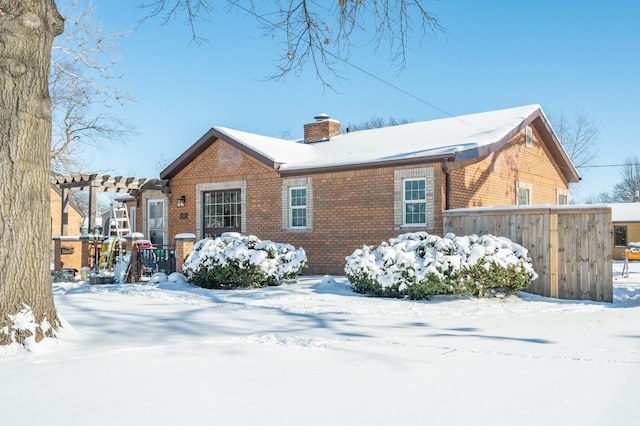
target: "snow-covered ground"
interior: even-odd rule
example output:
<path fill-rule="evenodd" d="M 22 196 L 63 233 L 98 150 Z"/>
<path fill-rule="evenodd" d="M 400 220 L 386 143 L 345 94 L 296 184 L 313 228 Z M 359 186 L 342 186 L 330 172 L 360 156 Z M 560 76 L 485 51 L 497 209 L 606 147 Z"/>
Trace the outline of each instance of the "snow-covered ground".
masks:
<path fill-rule="evenodd" d="M 225 291 L 205 290 L 170 282 L 98 286 L 82 282 L 54 284 L 56 303 L 65 325 L 56 344 L 40 344 L 35 353 L 0 358 L 0 424 L 7 425 L 382 425 L 637 425 L 640 394 L 640 263 L 632 262 L 628 279 L 620 276 L 623 264 L 615 262 L 614 304 L 553 300 L 524 293 L 502 299 L 437 297 L 430 301 L 388 300 L 352 294 L 344 277 L 301 278 L 300 283 L 258 290 Z"/>

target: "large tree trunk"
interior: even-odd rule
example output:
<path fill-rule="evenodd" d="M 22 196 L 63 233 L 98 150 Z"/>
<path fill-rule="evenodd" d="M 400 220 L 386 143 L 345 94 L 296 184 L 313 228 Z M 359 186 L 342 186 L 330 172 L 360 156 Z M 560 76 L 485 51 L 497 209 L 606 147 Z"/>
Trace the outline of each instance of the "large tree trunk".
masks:
<path fill-rule="evenodd" d="M 50 177 L 51 106 L 48 88 L 48 80 L 53 38 L 63 32 L 64 21 L 58 12 L 54 0 L 0 0 L 0 345 L 18 344 L 27 345 L 46 336 L 54 336 L 59 323 L 54 304 L 50 278 L 50 256 L 51 220 L 49 199 Z"/>

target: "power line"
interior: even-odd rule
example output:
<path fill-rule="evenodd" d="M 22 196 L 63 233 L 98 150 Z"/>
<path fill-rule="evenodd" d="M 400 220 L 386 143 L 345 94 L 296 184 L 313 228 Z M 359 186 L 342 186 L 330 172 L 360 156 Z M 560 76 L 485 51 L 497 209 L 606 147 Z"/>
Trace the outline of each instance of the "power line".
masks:
<path fill-rule="evenodd" d="M 595 165 L 585 165 L 579 167 L 581 168 L 599 168 L 614 167 L 635 166 L 640 166 L 640 163 L 625 163 L 623 164 L 615 164 Z"/>
<path fill-rule="evenodd" d="M 495 137 L 500 137 L 487 130 L 479 127 L 462 119 L 414 94 L 352 63 L 347 60 L 342 58 L 331 52 L 320 47 L 324 52 L 327 55 L 351 67 L 388 86 L 446 115 L 459 121 L 484 133 L 490 134 Z M 267 19 L 263 16 L 258 14 L 253 10 L 251 10 L 235 2 L 231 2 L 234 6 L 244 11 L 274 28 L 279 29 L 284 32 L 289 36 L 300 40 L 301 36 L 292 34 L 285 28 L 281 24 L 277 24 Z"/>

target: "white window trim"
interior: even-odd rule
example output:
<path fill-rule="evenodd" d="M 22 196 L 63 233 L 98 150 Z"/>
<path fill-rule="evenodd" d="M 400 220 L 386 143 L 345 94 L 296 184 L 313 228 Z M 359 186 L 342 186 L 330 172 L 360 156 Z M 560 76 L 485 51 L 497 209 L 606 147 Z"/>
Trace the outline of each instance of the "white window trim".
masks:
<path fill-rule="evenodd" d="M 420 168 L 395 170 L 394 175 L 394 225 L 396 230 L 422 230 L 435 228 L 435 208 L 434 185 L 434 169 L 431 167 L 424 167 Z M 425 202 L 426 206 L 425 213 L 426 224 L 405 224 L 404 196 L 404 184 L 405 180 L 412 180 L 415 179 L 425 179 Z"/>
<path fill-rule="evenodd" d="M 427 194 L 426 178 L 404 178 L 403 181 L 403 226 L 408 227 L 426 227 L 426 192 Z M 406 223 L 406 209 L 408 204 L 425 204 L 425 223 Z M 425 199 L 417 201 L 415 200 L 406 200 L 406 182 L 410 182 L 413 181 L 420 181 L 425 182 Z"/>
<path fill-rule="evenodd" d="M 531 205 L 532 203 L 532 184 L 528 182 L 520 181 L 516 181 L 515 201 L 515 205 L 523 205 L 523 204 L 519 204 L 519 189 L 523 189 L 528 191 L 528 204 L 524 204 L 526 205 Z"/>
<path fill-rule="evenodd" d="M 556 204 L 561 205 L 559 201 L 560 197 L 561 196 L 565 196 L 567 200 L 567 206 L 570 202 L 569 195 L 569 190 L 567 189 L 561 188 L 557 188 L 556 200 Z"/>
<path fill-rule="evenodd" d="M 289 231 L 313 231 L 313 192 L 312 177 L 307 177 L 305 178 L 293 178 L 283 179 L 282 184 L 281 198 L 282 214 L 282 229 Z M 292 226 L 291 209 L 291 203 L 290 199 L 291 195 L 291 189 L 304 188 L 306 191 L 306 226 L 302 227 L 298 226 Z"/>
<path fill-rule="evenodd" d="M 203 193 L 205 192 L 227 190 L 236 189 L 240 189 L 241 193 L 241 234 L 247 234 L 247 202 L 246 204 L 247 196 L 246 192 L 247 185 L 245 180 L 233 181 L 222 182 L 204 183 L 196 184 L 196 234 L 198 239 L 203 239 L 203 231 L 202 227 L 203 223 Z"/>
<path fill-rule="evenodd" d="M 525 131 L 525 146 L 529 148 L 533 148 L 533 130 L 531 126 L 526 126 Z"/>
<path fill-rule="evenodd" d="M 162 210 L 163 212 L 163 226 L 162 230 L 163 236 L 163 244 L 165 245 L 169 244 L 168 235 L 168 199 L 164 198 L 154 197 L 150 197 L 145 199 L 144 200 L 144 213 L 143 217 L 144 221 L 143 228 L 146 234 L 146 238 L 150 239 L 151 238 L 149 226 L 149 203 L 152 202 L 161 201 L 163 204 Z"/>
<path fill-rule="evenodd" d="M 289 228 L 300 229 L 306 229 L 306 211 L 307 207 L 306 202 L 306 186 L 294 186 L 288 188 L 289 198 Z M 292 206 L 292 197 L 291 195 L 294 190 L 299 190 L 301 189 L 305 190 L 305 206 Z M 305 226 L 298 226 L 293 224 L 293 210 L 305 210 Z"/>
<path fill-rule="evenodd" d="M 132 233 L 138 232 L 137 231 L 137 207 L 134 205 L 129 208 L 129 222 L 130 222 L 129 226 Z"/>

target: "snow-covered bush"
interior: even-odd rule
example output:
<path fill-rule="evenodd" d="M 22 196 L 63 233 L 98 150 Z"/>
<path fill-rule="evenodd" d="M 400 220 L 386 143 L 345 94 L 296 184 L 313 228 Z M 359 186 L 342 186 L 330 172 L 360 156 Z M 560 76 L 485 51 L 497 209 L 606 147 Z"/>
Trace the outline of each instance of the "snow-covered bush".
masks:
<path fill-rule="evenodd" d="M 306 254 L 302 248 L 296 248 L 288 244 L 275 243 L 271 241 L 262 241 L 254 236 L 245 236 L 235 233 L 225 233 L 220 238 L 199 240 L 193 247 L 183 266 L 183 271 L 189 282 L 204 288 L 231 289 L 246 287 L 252 288 L 277 285 L 283 280 L 295 278 L 306 265 Z"/>
<path fill-rule="evenodd" d="M 412 299 L 426 299 L 435 294 L 449 294 L 470 293 L 476 295 L 486 295 L 496 288 L 512 291 L 523 290 L 537 275 L 533 269 L 526 249 L 508 239 L 491 235 L 458 237 L 449 233 L 443 238 L 423 232 L 403 234 L 382 243 L 375 249 L 369 246 L 356 250 L 346 258 L 345 272 L 355 292 L 388 297 L 408 297 Z"/>

